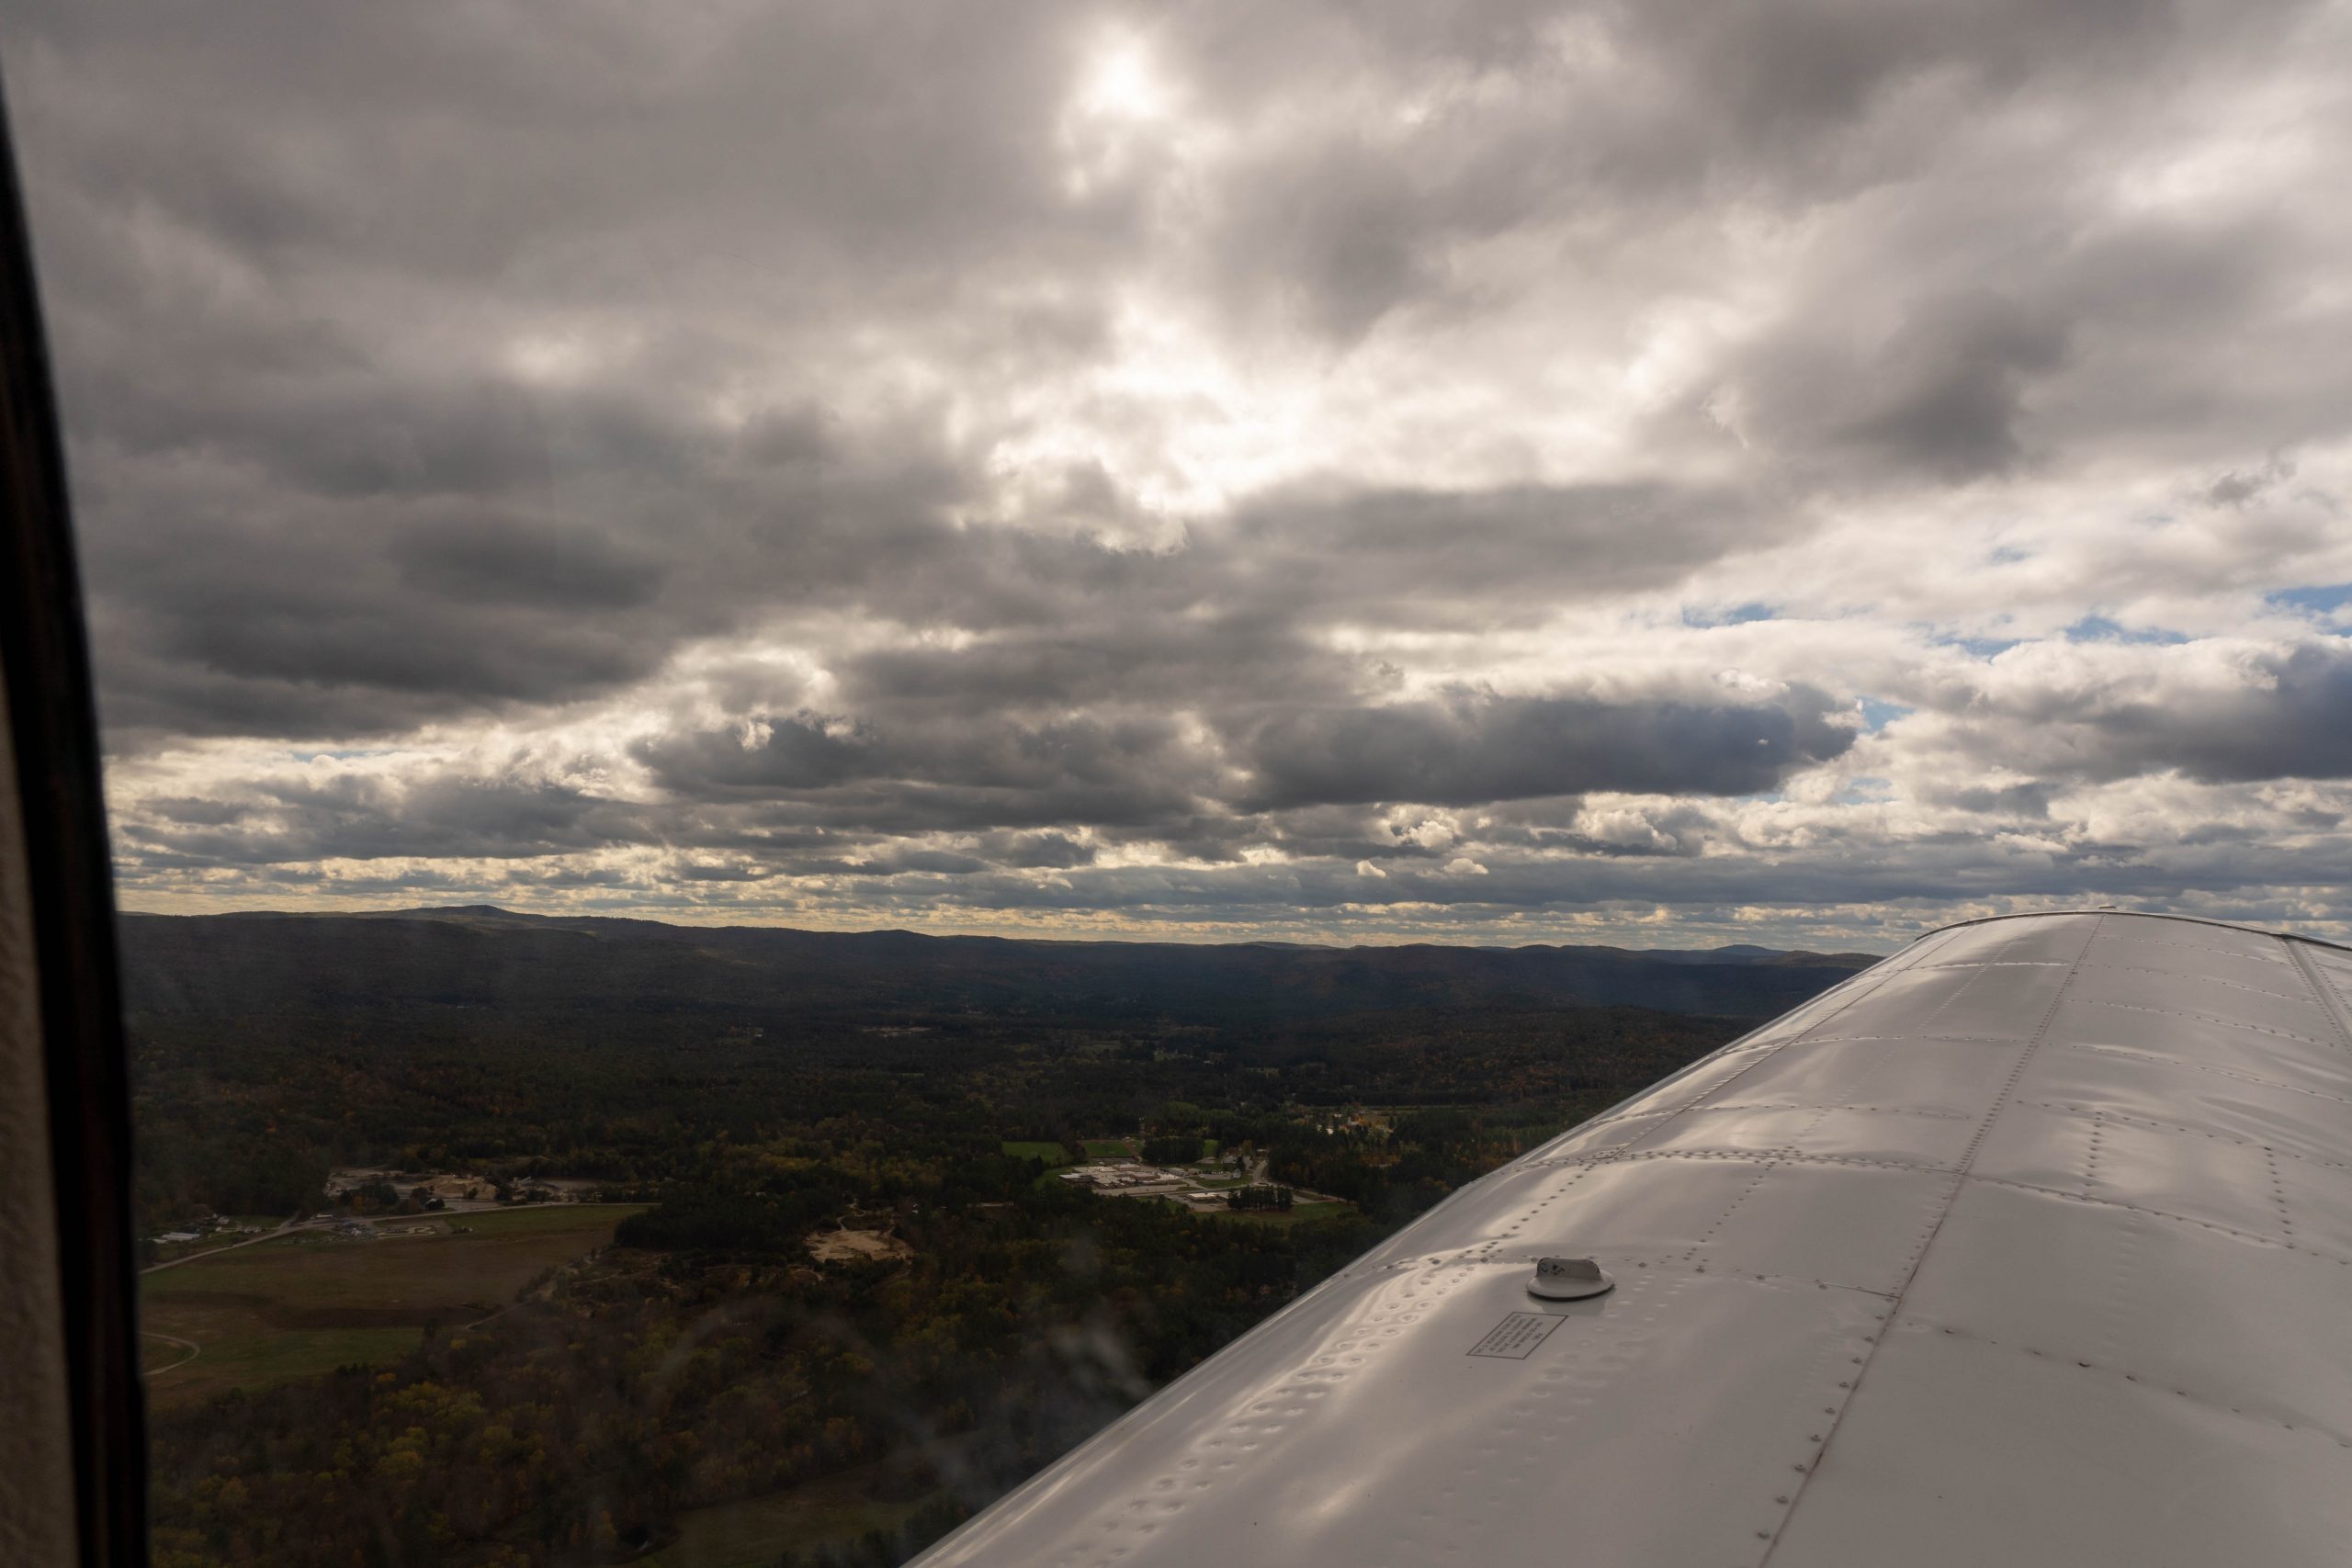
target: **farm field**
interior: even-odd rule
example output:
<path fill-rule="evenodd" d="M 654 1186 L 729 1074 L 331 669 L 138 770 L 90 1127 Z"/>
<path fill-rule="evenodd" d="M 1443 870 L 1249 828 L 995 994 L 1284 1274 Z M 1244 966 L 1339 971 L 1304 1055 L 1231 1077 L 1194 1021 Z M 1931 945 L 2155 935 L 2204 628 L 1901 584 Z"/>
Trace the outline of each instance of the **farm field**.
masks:
<path fill-rule="evenodd" d="M 252 1390 L 346 1365 L 390 1360 L 415 1344 L 428 1321 L 455 1325 L 498 1312 L 548 1269 L 573 1260 L 609 1240 L 615 1224 L 640 1205 L 570 1205 L 464 1215 L 456 1221 L 419 1221 L 416 1233 L 359 1242 L 308 1231 L 151 1274 L 142 1280 L 141 1324 L 148 1359 L 148 1399 L 158 1408 L 198 1402 L 234 1388 Z"/>

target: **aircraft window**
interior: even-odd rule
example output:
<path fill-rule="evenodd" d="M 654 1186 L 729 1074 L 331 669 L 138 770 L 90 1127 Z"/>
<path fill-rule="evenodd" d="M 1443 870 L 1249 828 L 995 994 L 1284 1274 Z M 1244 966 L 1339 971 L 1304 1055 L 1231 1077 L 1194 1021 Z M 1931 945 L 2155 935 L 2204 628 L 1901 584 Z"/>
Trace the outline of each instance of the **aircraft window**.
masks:
<path fill-rule="evenodd" d="M 128 1024 L 153 1560 L 164 1568 L 899 1563 L 1455 1192 L 1951 919 L 2129 898 L 2340 937 L 2352 665 L 2340 261 L 2335 13 L 2120 6 L 2102 18 L 1525 5 L 379 5 L 6 0 L 5 62 L 68 448 L 104 735 Z M 1514 1258 L 1527 1301 L 1620 1306 L 1653 1276 L 1574 1235 Z M 1490 1371 L 1556 1326 L 1531 1314 L 1475 1364 Z"/>

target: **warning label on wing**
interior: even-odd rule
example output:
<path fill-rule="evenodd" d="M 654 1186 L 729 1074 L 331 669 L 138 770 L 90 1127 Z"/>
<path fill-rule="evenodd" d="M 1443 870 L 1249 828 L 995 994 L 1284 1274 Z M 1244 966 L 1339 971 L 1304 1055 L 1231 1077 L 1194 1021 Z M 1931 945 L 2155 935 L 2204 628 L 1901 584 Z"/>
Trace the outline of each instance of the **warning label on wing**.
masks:
<path fill-rule="evenodd" d="M 1465 1353 L 1471 1356 L 1524 1359 L 1565 1320 L 1561 1316 L 1542 1313 L 1516 1312 L 1510 1314 Z"/>

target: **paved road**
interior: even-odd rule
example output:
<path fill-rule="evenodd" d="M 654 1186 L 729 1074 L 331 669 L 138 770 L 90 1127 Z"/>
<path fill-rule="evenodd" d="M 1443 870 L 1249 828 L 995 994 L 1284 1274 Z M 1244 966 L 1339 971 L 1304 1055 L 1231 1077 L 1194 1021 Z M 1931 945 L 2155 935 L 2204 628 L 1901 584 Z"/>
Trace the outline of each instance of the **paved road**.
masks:
<path fill-rule="evenodd" d="M 148 1266 L 140 1271 L 147 1274 L 260 1243 L 305 1230 L 322 1227 L 331 1222 L 309 1221 L 288 1221 L 273 1230 L 236 1242 Z"/>

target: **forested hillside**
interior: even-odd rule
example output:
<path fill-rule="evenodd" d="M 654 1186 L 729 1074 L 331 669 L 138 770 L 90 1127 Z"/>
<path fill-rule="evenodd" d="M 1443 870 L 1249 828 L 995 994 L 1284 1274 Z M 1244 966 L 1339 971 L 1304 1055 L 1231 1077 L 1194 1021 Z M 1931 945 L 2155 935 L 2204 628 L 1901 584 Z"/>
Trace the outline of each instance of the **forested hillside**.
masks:
<path fill-rule="evenodd" d="M 1080 1019 L 1090 1025 L 1141 1023 L 1229 1028 L 1400 1008 L 1634 1006 L 1679 1012 L 1770 1017 L 1875 958 L 1733 947 L 1710 953 L 1540 945 L 1504 949 L 1426 945 L 1336 948 L 1257 943 L 1218 945 L 933 937 L 900 931 L 836 933 L 760 927 L 684 927 L 641 920 L 533 917 L 479 908 L 356 915 L 125 916 L 123 930 L 129 1005 L 135 1014 L 496 1008 L 503 1013 L 600 1011 L 720 1016 L 746 1023 L 887 1019 L 944 1012 Z"/>

